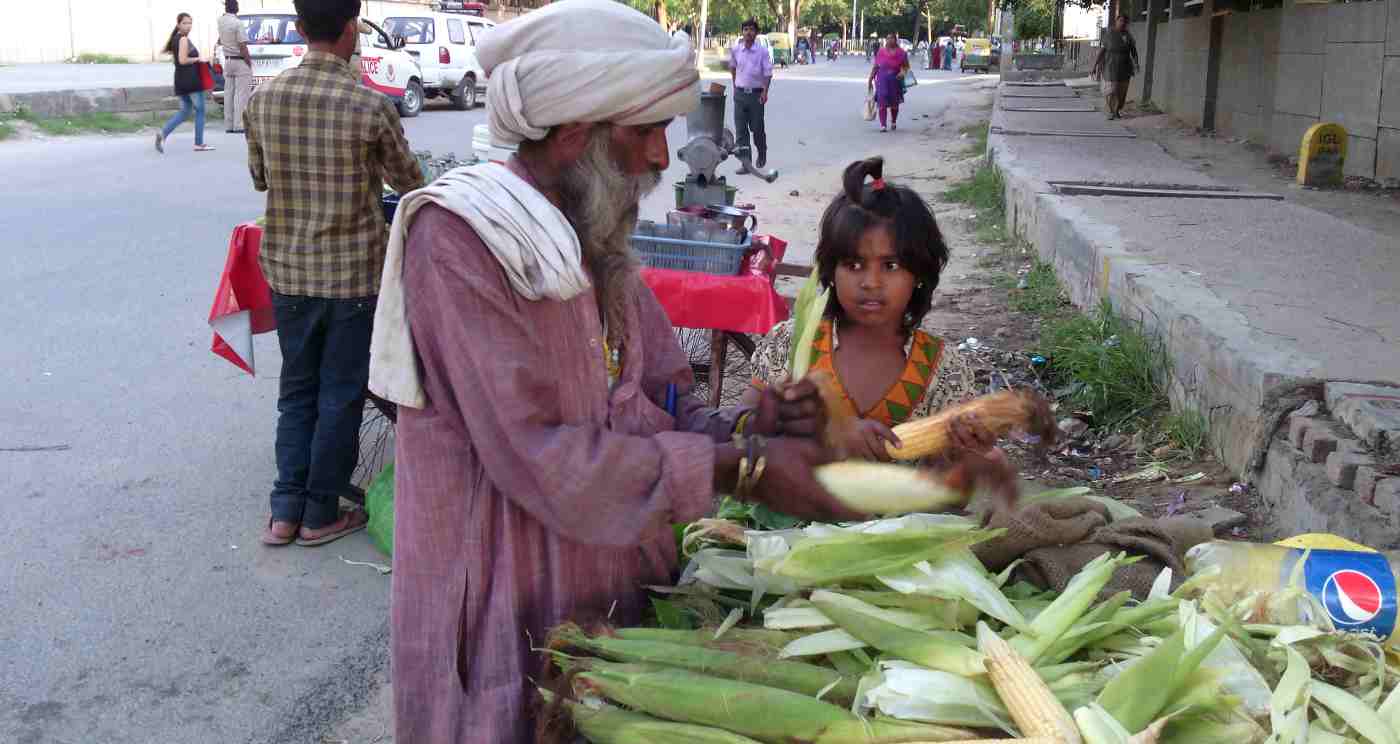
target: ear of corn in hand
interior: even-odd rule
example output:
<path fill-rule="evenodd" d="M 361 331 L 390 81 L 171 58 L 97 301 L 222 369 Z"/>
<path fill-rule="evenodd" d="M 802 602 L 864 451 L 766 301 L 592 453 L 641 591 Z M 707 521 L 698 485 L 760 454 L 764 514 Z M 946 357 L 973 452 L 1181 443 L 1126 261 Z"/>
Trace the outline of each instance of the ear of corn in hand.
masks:
<path fill-rule="evenodd" d="M 915 460 L 942 454 L 952 447 L 951 427 L 953 421 L 962 416 L 970 415 L 999 438 L 1014 430 L 1026 431 L 1041 437 L 1048 444 L 1053 443 L 1055 424 L 1048 402 L 1036 394 L 1026 391 L 1003 391 L 974 399 L 963 404 L 947 408 L 932 416 L 907 422 L 894 427 L 893 431 L 902 443 L 899 447 L 887 444 L 888 454 L 898 460 Z"/>
<path fill-rule="evenodd" d="M 847 507 L 865 514 L 900 514 L 935 511 L 965 504 L 968 498 L 962 493 L 946 486 L 932 475 L 910 467 L 892 464 L 849 460 L 820 466 L 813 471 L 817 481 L 835 498 Z"/>

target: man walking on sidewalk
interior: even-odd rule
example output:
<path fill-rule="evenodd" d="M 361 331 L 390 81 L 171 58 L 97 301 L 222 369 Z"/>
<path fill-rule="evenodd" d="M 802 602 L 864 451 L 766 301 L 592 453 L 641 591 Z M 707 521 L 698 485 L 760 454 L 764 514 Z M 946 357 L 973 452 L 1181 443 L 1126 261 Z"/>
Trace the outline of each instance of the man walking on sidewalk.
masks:
<path fill-rule="evenodd" d="M 736 143 L 741 155 L 749 155 L 750 131 L 757 151 L 756 166 L 762 169 L 767 164 L 767 143 L 764 114 L 773 75 L 772 60 L 764 47 L 756 43 L 758 28 L 757 21 L 751 18 L 742 23 L 742 40 L 732 48 L 730 62 L 731 77 L 735 91 L 735 127 Z M 746 166 L 741 166 L 741 173 L 747 172 Z"/>
<path fill-rule="evenodd" d="M 270 545 L 319 545 L 365 528 L 364 511 L 340 512 L 339 497 L 348 490 L 358 454 L 357 442 L 367 388 L 370 340 L 387 239 L 381 201 L 383 179 L 401 193 L 423 186 L 422 172 L 405 139 L 397 113 L 388 98 L 359 84 L 348 63 L 357 43 L 360 0 L 295 0 L 297 31 L 308 40 L 310 49 L 301 64 L 264 85 L 250 103 L 246 116 L 250 171 L 256 190 L 267 192 L 266 225 L 258 260 L 271 288 L 282 360 L 275 450 L 278 474 L 271 495 L 271 515 L 261 541 Z"/>
<path fill-rule="evenodd" d="M 1106 114 L 1109 119 L 1121 119 L 1121 111 L 1125 104 L 1129 85 L 1139 66 L 1138 54 L 1134 38 L 1128 29 L 1130 20 L 1126 14 L 1120 14 L 1115 20 L 1114 28 L 1105 32 L 1099 54 L 1092 69 L 1092 76 L 1102 80 L 1102 92 L 1105 98 Z"/>
<path fill-rule="evenodd" d="M 224 53 L 224 107 L 227 132 L 233 134 L 244 133 L 243 115 L 252 92 L 251 59 L 245 32 L 237 15 L 239 8 L 238 0 L 225 0 L 226 13 L 218 19 L 218 42 Z"/>

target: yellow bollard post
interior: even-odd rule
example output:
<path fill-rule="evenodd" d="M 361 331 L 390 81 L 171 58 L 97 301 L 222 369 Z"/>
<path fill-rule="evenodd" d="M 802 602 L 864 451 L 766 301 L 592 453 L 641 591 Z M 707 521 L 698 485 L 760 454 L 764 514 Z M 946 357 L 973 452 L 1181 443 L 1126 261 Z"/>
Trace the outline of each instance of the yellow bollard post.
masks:
<path fill-rule="evenodd" d="M 1347 131 L 1340 125 L 1332 123 L 1320 123 L 1311 126 L 1305 133 L 1301 142 L 1296 180 L 1301 185 L 1318 187 L 1342 185 L 1348 137 Z"/>

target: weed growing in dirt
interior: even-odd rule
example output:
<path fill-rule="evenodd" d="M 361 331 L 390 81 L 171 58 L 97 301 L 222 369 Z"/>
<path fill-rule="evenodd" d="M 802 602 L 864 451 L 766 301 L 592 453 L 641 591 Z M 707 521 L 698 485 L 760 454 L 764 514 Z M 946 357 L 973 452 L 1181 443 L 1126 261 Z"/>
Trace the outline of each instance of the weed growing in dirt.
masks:
<path fill-rule="evenodd" d="M 74 58 L 71 62 L 77 64 L 130 64 L 132 60 L 122 56 L 103 53 L 83 53 Z"/>
<path fill-rule="evenodd" d="M 1057 316 L 1065 305 L 1058 281 L 1050 264 L 1036 261 L 1029 273 L 1025 277 L 1027 286 L 1012 293 L 1008 299 L 1012 308 L 1017 311 L 1033 314 L 1048 319 Z"/>
<path fill-rule="evenodd" d="M 22 109 L 14 115 L 15 119 L 22 120 L 31 124 L 45 134 L 53 136 L 74 135 L 88 133 L 129 133 L 136 132 L 157 121 L 154 114 L 135 119 L 128 119 L 109 112 L 97 112 L 58 117 L 42 117 L 28 110 Z"/>
<path fill-rule="evenodd" d="M 1163 423 L 1163 428 L 1172 445 L 1193 457 L 1205 449 L 1208 443 L 1208 425 L 1204 417 L 1198 411 L 1187 410 L 1168 416 Z"/>
<path fill-rule="evenodd" d="M 986 154 L 990 122 L 981 123 L 962 127 L 959 132 L 966 136 L 969 142 L 966 150 L 967 154 L 976 156 Z"/>
<path fill-rule="evenodd" d="M 1132 419 L 1156 413 L 1166 407 L 1165 382 L 1167 363 L 1165 350 L 1160 341 L 1145 334 L 1138 324 L 1122 319 L 1105 300 L 1092 314 L 1069 313 L 1047 322 L 1042 335 L 1040 352 L 1049 359 L 1048 375 L 1053 384 L 1070 387 L 1069 403 L 1075 408 L 1089 412 L 1096 428 L 1113 428 Z"/>
<path fill-rule="evenodd" d="M 971 178 L 954 184 L 943 196 L 946 201 L 968 204 L 976 210 L 974 224 L 977 240 L 986 243 L 999 244 L 1008 241 L 1008 236 L 1005 230 L 1004 182 L 1000 171 L 988 163 L 982 163 Z"/>

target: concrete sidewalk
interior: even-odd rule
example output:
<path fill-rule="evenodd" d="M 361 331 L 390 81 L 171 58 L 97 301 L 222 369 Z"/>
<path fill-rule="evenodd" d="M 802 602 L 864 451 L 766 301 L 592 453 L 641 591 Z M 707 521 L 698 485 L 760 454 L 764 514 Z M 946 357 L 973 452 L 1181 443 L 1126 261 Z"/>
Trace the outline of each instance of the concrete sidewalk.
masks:
<path fill-rule="evenodd" d="M 134 114 L 171 111 L 180 107 L 173 93 L 173 67 L 169 64 L 126 64 L 104 65 L 60 64 L 27 64 L 0 67 L 0 114 L 13 112 L 22 108 L 44 117 L 56 117 L 99 112 Z"/>
<path fill-rule="evenodd" d="M 1184 190 L 1235 190 L 1169 156 L 1160 145 L 1137 138 L 1129 128 L 1082 111 L 1010 111 L 1031 99 L 998 94 L 988 152 L 1005 177 L 1008 227 L 1034 244 L 1043 259 L 1053 264 L 1076 304 L 1087 307 L 1107 297 L 1121 314 L 1141 321 L 1165 340 L 1173 364 L 1172 404 L 1192 408 L 1207 416 L 1217 454 L 1242 476 L 1290 493 L 1263 493 L 1265 501 L 1288 513 L 1287 527 L 1348 532 L 1374 542 L 1384 537 L 1361 522 L 1393 527 L 1400 514 L 1378 512 L 1371 504 L 1321 504 L 1317 501 L 1351 497 L 1317 493 L 1321 484 L 1269 477 L 1271 447 L 1286 414 L 1308 399 L 1325 405 L 1326 382 L 1400 382 L 1400 241 L 1286 200 L 1063 194 L 1056 184 L 1074 183 Z M 1048 98 L 1039 102 L 1098 101 L 1091 91 L 1083 96 Z M 1001 93 L 1023 94 L 1035 89 L 1002 85 Z"/>

